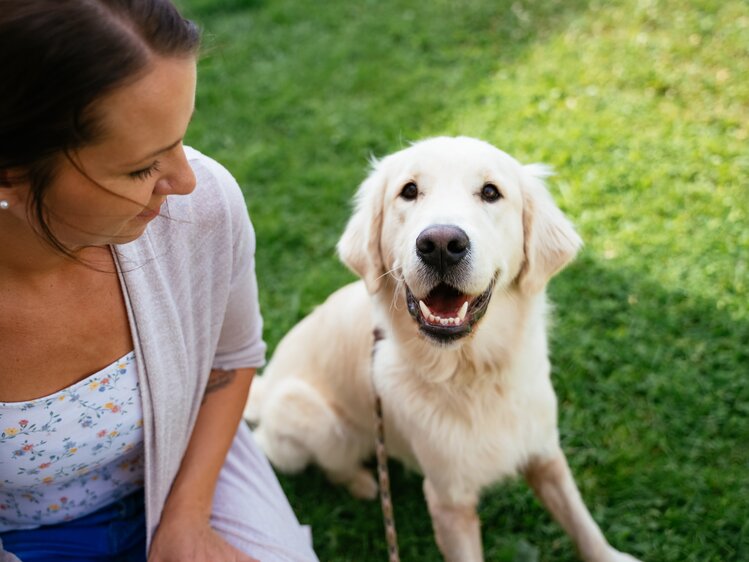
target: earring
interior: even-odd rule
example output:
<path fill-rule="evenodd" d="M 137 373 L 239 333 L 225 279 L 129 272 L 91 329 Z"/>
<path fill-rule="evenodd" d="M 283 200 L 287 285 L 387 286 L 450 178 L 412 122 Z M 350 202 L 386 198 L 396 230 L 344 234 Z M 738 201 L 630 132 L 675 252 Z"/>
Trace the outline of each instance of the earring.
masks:
<path fill-rule="evenodd" d="M 10 203 L 6 200 L 0 200 L 0 209 L 2 210 L 6 210 L 10 207 Z"/>

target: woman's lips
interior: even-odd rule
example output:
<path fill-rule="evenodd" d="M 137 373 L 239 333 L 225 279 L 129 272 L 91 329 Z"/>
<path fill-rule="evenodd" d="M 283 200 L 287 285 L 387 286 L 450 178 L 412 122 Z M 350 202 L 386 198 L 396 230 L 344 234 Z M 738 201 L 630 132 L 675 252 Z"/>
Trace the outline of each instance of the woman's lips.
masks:
<path fill-rule="evenodd" d="M 149 207 L 145 209 L 137 215 L 137 218 L 143 219 L 145 220 L 149 220 L 154 218 L 160 214 L 161 207 L 163 204 L 163 200 L 157 208 L 153 208 Z"/>

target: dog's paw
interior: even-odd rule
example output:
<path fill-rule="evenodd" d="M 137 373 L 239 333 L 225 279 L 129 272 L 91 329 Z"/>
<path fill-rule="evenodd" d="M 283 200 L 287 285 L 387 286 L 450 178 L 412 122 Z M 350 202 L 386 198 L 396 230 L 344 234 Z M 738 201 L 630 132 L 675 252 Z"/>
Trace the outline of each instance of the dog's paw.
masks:
<path fill-rule="evenodd" d="M 378 493 L 378 486 L 376 481 L 370 472 L 364 469 L 360 469 L 347 483 L 347 488 L 355 498 L 372 500 L 376 498 Z"/>

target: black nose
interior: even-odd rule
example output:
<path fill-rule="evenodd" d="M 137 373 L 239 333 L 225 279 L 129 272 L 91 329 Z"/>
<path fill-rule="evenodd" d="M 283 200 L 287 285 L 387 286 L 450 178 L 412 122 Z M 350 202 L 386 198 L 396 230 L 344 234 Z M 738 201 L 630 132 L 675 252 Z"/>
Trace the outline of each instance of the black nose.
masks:
<path fill-rule="evenodd" d="M 421 232 L 416 241 L 416 251 L 423 262 L 436 268 L 443 274 L 448 267 L 458 264 L 466 256 L 470 243 L 468 236 L 463 230 L 455 226 L 447 225 L 433 225 Z"/>

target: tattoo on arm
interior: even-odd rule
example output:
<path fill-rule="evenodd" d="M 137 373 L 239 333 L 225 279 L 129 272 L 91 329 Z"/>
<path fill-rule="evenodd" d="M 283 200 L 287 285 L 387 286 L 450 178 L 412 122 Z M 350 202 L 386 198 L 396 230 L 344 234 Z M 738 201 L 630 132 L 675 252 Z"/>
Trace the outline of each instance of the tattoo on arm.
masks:
<path fill-rule="evenodd" d="M 217 370 L 212 372 L 210 376 L 204 392 L 203 402 L 207 396 L 207 395 L 226 386 L 232 382 L 236 375 L 236 370 Z"/>

